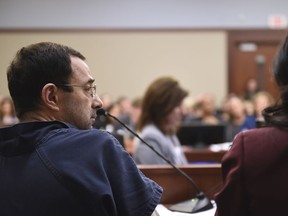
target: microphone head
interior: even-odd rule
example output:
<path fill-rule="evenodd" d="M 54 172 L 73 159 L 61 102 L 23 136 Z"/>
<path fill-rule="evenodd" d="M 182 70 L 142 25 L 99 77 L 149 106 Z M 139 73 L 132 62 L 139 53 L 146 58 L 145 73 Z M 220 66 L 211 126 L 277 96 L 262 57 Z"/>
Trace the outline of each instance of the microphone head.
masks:
<path fill-rule="evenodd" d="M 108 112 L 103 109 L 101 108 L 97 110 L 96 113 L 98 116 L 105 115 L 103 116 L 107 116 L 108 113 L 106 113 Z"/>

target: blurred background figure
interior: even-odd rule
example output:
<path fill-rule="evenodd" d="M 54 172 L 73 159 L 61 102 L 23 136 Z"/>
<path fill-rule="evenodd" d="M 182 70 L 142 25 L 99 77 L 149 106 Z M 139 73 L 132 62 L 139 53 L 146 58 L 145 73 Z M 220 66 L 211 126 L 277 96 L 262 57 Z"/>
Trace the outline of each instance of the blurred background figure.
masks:
<path fill-rule="evenodd" d="M 114 113 L 114 114 L 110 112 L 110 114 L 114 115 L 116 117 L 123 123 L 127 126 L 131 126 L 132 122 L 131 117 L 131 112 L 132 108 L 131 101 L 128 97 L 124 96 L 120 96 L 116 101 L 114 104 L 114 108 L 116 108 L 117 105 L 117 113 Z M 117 136 L 117 137 L 121 139 L 120 141 L 125 147 L 125 141 L 127 137 L 128 131 L 125 129 L 126 128 L 116 121 L 112 119 L 113 130 L 114 132 L 113 134 Z"/>
<path fill-rule="evenodd" d="M 255 116 L 249 116 L 246 114 L 244 102 L 241 98 L 235 95 L 233 95 L 228 99 L 227 104 L 228 108 L 227 106 L 228 119 L 226 122 L 227 126 L 226 127 L 226 141 L 229 142 L 233 141 L 235 135 L 242 131 L 254 128 L 256 127 L 256 120 Z"/>
<path fill-rule="evenodd" d="M 255 110 L 255 114 L 257 125 L 258 123 L 260 127 L 262 122 L 263 125 L 264 121 L 264 117 L 262 113 L 263 110 L 268 107 L 272 105 L 275 101 L 271 94 L 269 92 L 265 91 L 259 91 L 258 93 L 253 96 L 252 101 L 254 105 Z"/>
<path fill-rule="evenodd" d="M 243 96 L 244 100 L 252 100 L 253 96 L 259 91 L 258 81 L 254 78 L 249 78 L 246 82 L 245 88 L 244 90 L 244 94 Z"/>
<path fill-rule="evenodd" d="M 130 120 L 130 125 L 129 125 L 131 129 L 136 130 L 137 128 L 137 124 L 141 115 L 142 111 L 142 98 L 138 97 L 140 98 L 136 98 L 132 101 L 131 105 Z"/>
<path fill-rule="evenodd" d="M 223 98 L 219 108 L 218 110 L 218 114 L 221 115 L 221 119 L 225 122 L 229 121 L 230 117 L 229 110 L 229 102 L 230 98 L 234 97 L 232 96 L 237 96 L 233 93 L 229 93 L 231 94 L 225 95 L 227 96 Z"/>
<path fill-rule="evenodd" d="M 137 124 L 139 120 L 140 116 L 142 112 L 142 99 L 139 97 L 138 97 L 133 100 L 132 99 L 131 105 L 130 120 L 130 124 L 128 125 L 127 126 L 134 131 L 138 130 L 137 129 Z M 127 130 L 125 130 L 124 138 L 124 142 L 125 148 L 128 153 L 133 154 L 134 152 L 136 143 L 135 142 L 137 141 L 133 134 L 132 134 Z"/>
<path fill-rule="evenodd" d="M 1 102 L 4 97 L 3 95 L 0 95 L 0 104 Z"/>
<path fill-rule="evenodd" d="M 208 93 L 205 93 L 198 96 L 198 100 L 196 101 L 194 106 L 196 111 L 196 116 L 198 116 L 198 122 L 205 124 L 216 125 L 222 123 L 223 121 L 221 117 L 217 112 L 217 108 L 215 103 L 215 99 L 213 95 Z M 197 119 L 194 120 L 197 121 Z"/>
<path fill-rule="evenodd" d="M 117 114 L 116 116 L 116 112 L 114 116 L 118 118 L 121 122 L 128 126 L 132 125 L 131 124 L 131 110 L 132 108 L 131 101 L 128 97 L 124 96 L 120 96 L 115 102 L 113 105 L 113 107 L 117 106 Z M 123 137 L 126 132 L 126 129 L 121 124 L 116 121 L 114 121 L 113 124 L 113 129 L 115 133 Z M 112 114 L 111 112 L 110 114 Z"/>
<path fill-rule="evenodd" d="M 193 119 L 194 117 L 194 112 L 193 108 L 194 104 L 194 98 L 190 96 L 188 96 L 184 98 L 182 105 L 182 113 L 183 115 L 182 120 L 185 125 L 186 120 L 188 123 L 192 117 Z"/>
<path fill-rule="evenodd" d="M 106 109 L 111 106 L 111 105 L 113 102 L 113 100 L 110 94 L 109 93 L 105 93 L 101 95 L 100 94 L 100 99 L 101 99 L 103 104 L 102 108 L 105 109 Z"/>
<path fill-rule="evenodd" d="M 124 131 L 121 129 L 119 129 L 119 123 L 113 119 L 107 116 L 101 115 L 102 116 L 97 116 L 95 123 L 93 125 L 94 128 L 105 130 L 112 134 L 120 143 L 123 147 L 125 147 L 124 136 Z M 120 108 L 117 102 L 110 102 L 108 107 L 105 108 L 106 111 L 117 118 L 119 117 L 120 113 Z"/>
<path fill-rule="evenodd" d="M 132 106 L 131 101 L 128 97 L 124 96 L 120 96 L 122 97 L 119 97 L 116 103 L 118 104 L 120 110 L 119 110 L 120 112 L 118 117 L 121 121 L 127 125 L 129 125 L 131 120 L 131 110 Z"/>
<path fill-rule="evenodd" d="M 170 77 L 161 77 L 152 82 L 145 92 L 142 103 L 142 110 L 146 110 L 140 116 L 137 127 L 141 137 L 146 141 L 170 161 L 175 164 L 186 164 L 187 160 L 183 152 L 179 141 L 176 135 L 177 129 L 181 123 L 183 118 L 182 107 L 183 100 L 188 94 L 188 92 L 180 87 L 178 81 Z M 152 150 L 143 143 L 137 141 L 133 157 L 136 163 L 141 164 L 166 164 L 166 162 L 155 154 Z"/>
<path fill-rule="evenodd" d="M 243 102 L 244 104 L 245 112 L 247 116 L 255 116 L 255 108 L 254 104 L 252 100 L 244 100 Z"/>
<path fill-rule="evenodd" d="M 103 115 L 99 116 L 97 116 L 95 121 L 93 125 L 94 128 L 101 129 L 106 129 L 107 124 L 110 124 L 109 119 L 105 118 L 107 117 Z M 113 101 L 110 95 L 111 94 L 106 93 L 99 96 L 102 101 L 103 105 L 102 108 L 108 111 L 108 109 L 111 109 L 112 104 L 113 106 Z"/>
<path fill-rule="evenodd" d="M 18 118 L 17 118 L 12 99 L 9 97 L 3 97 L 0 103 L 0 127 L 6 127 L 11 126 L 19 122 Z"/>
<path fill-rule="evenodd" d="M 102 129 L 109 131 L 107 132 L 109 132 L 113 134 L 117 134 L 117 131 L 116 126 L 118 123 L 114 120 L 108 117 L 104 116 L 103 117 L 105 118 L 106 122 L 105 128 Z M 120 114 L 120 109 L 118 103 L 114 102 L 111 102 L 109 106 L 106 108 L 106 112 L 107 111 L 112 115 L 118 118 L 118 117 Z"/>
<path fill-rule="evenodd" d="M 117 99 L 119 100 L 113 102 L 109 94 L 104 94 L 100 96 L 103 103 L 103 108 L 121 121 L 132 130 L 136 131 L 136 125 L 138 121 L 139 117 L 141 113 L 141 98 L 136 98 L 132 101 L 126 97 L 123 96 Z M 109 117 L 103 116 L 97 116 L 96 120 L 93 126 L 94 128 L 106 130 L 107 131 L 114 135 L 123 146 L 128 153 L 132 154 L 134 150 L 135 146 L 134 136 L 119 123 L 115 120 Z"/>

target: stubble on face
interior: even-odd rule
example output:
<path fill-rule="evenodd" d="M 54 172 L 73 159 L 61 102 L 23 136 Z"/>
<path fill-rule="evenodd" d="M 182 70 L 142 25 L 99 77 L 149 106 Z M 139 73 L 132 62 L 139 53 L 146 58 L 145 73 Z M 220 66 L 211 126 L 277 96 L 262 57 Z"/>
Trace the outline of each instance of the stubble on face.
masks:
<path fill-rule="evenodd" d="M 74 125 L 78 128 L 83 130 L 91 128 L 96 116 L 96 109 L 92 109 L 92 102 L 93 100 L 88 92 L 88 95 L 82 87 L 73 88 L 73 92 L 67 93 L 65 98 L 63 98 L 62 107 L 62 113 L 65 121 Z M 82 60 L 76 57 L 71 57 L 72 77 L 71 75 L 70 84 L 83 85 L 83 86 L 91 84 L 91 80 L 94 80 L 91 75 L 88 65 Z"/>

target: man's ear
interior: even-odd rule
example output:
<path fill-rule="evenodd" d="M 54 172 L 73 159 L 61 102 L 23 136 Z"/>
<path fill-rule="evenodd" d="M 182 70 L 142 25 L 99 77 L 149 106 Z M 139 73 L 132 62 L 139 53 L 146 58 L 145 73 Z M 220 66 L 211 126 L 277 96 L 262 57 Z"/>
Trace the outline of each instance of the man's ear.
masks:
<path fill-rule="evenodd" d="M 42 100 L 44 106 L 55 111 L 59 111 L 59 105 L 58 107 L 59 98 L 58 96 L 59 90 L 56 85 L 52 83 L 48 83 L 42 88 L 42 92 L 41 96 Z"/>

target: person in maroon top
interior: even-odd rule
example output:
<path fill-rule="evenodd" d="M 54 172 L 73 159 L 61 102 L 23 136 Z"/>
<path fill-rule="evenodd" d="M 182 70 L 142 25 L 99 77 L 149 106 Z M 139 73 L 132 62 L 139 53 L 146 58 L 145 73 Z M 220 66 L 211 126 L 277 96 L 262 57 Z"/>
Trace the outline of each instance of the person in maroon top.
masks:
<path fill-rule="evenodd" d="M 275 58 L 273 71 L 275 79 L 280 91 L 280 99 L 278 103 L 263 110 L 263 114 L 265 119 L 265 127 L 258 128 L 245 131 L 238 134 L 234 140 L 230 149 L 225 155 L 222 160 L 223 187 L 217 195 L 216 193 L 215 200 L 217 205 L 216 216 L 242 216 L 259 215 L 263 216 L 268 215 L 287 215 L 288 189 L 288 37 L 286 37 Z"/>

